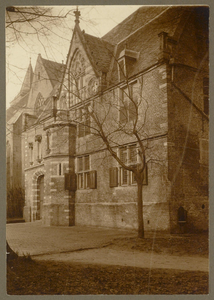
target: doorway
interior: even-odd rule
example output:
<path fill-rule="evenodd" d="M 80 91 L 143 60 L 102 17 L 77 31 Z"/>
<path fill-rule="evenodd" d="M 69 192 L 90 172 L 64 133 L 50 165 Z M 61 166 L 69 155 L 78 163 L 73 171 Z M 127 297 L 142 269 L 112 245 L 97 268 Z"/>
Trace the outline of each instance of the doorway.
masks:
<path fill-rule="evenodd" d="M 37 202 L 37 215 L 36 219 L 39 220 L 43 219 L 42 218 L 43 203 L 44 197 L 44 175 L 43 175 L 38 178 L 38 186 L 37 190 L 38 194 L 36 195 L 38 195 Z"/>

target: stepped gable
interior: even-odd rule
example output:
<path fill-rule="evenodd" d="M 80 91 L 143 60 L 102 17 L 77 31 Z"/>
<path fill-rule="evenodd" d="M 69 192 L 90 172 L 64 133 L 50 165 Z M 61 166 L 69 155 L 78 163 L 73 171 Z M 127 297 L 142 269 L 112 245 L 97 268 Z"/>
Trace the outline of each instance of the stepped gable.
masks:
<path fill-rule="evenodd" d="M 108 71 L 110 64 L 114 47 L 113 45 L 108 42 L 103 40 L 100 38 L 87 34 L 83 32 L 84 41 L 87 48 L 93 60 L 95 68 L 99 71 L 106 72 Z"/>
<path fill-rule="evenodd" d="M 58 82 L 60 82 L 62 79 L 65 67 L 65 64 L 58 63 L 50 60 L 45 59 L 41 57 L 42 62 L 44 67 L 47 72 L 49 79 L 54 87 Z"/>

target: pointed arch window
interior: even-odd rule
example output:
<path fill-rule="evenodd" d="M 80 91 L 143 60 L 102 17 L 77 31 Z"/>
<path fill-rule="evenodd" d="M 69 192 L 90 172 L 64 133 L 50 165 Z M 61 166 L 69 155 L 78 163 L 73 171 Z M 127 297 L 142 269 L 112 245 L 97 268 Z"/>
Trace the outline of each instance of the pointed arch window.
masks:
<path fill-rule="evenodd" d="M 85 77 L 85 59 L 79 50 L 77 50 L 72 60 L 68 73 L 68 82 L 69 90 L 68 94 L 69 98 L 69 106 L 72 106 L 80 102 L 86 98 Z"/>
<path fill-rule="evenodd" d="M 45 100 L 41 93 L 39 92 L 36 99 L 35 104 L 35 114 L 38 115 L 42 112 L 42 109 L 44 105 Z"/>

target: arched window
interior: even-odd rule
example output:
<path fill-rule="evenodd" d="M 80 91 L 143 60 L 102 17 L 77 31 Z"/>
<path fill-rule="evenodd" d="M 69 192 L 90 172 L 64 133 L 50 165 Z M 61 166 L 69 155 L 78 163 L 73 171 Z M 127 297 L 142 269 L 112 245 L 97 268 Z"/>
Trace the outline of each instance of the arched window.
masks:
<path fill-rule="evenodd" d="M 79 50 L 80 49 L 77 49 L 71 62 L 68 73 L 68 90 L 69 90 L 68 94 L 69 100 L 68 98 L 69 106 L 70 106 L 74 105 L 85 99 L 86 95 L 85 82 L 85 77 L 84 79 L 85 73 L 85 59 Z"/>
<path fill-rule="evenodd" d="M 37 115 L 37 116 L 42 112 L 44 104 L 44 98 L 40 92 L 39 92 L 36 99 L 35 104 L 35 115 Z"/>

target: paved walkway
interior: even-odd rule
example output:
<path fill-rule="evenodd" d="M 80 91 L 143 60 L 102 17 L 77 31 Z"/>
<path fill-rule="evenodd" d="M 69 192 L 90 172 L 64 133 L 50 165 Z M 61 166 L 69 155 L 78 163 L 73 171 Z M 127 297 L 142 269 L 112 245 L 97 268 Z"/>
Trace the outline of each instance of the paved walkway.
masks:
<path fill-rule="evenodd" d="M 6 233 L 7 241 L 14 251 L 18 251 L 19 255 L 28 254 L 33 255 L 66 252 L 82 249 L 87 249 L 99 247 L 109 244 L 113 239 L 123 237 L 134 237 L 138 234 L 134 231 L 130 231 L 117 229 L 93 227 L 75 226 L 71 227 L 51 226 L 43 226 L 39 220 L 35 222 L 29 223 L 6 224 Z"/>
<path fill-rule="evenodd" d="M 21 255 L 25 254 L 29 254 L 38 260 L 48 260 L 70 262 L 75 262 L 89 264 L 103 264 L 112 265 L 131 266 L 151 269 L 156 268 L 172 269 L 198 271 L 203 271 L 208 272 L 209 267 L 207 258 L 199 257 L 180 256 L 141 252 L 135 250 L 129 251 L 121 249 L 116 250 L 109 247 L 102 247 L 111 244 L 113 239 L 124 237 L 136 237 L 136 232 L 124 230 L 104 228 L 75 226 L 76 227 L 48 227 L 42 226 L 40 222 L 30 223 L 7 224 L 7 228 L 6 237 L 11 247 Z"/>
<path fill-rule="evenodd" d="M 88 264 L 116 265 L 121 266 L 130 266 L 142 268 L 147 268 L 152 269 L 156 268 L 167 269 L 172 269 L 194 271 L 201 271 L 208 272 L 208 259 L 200 257 L 178 256 L 162 254 L 139 252 L 141 251 L 131 251 L 117 250 L 106 248 L 101 248 L 99 249 L 87 250 L 74 252 L 70 253 L 64 253 L 48 255 L 44 255 L 36 257 L 33 259 L 42 260 L 48 260 L 66 262 L 74 262 Z"/>

